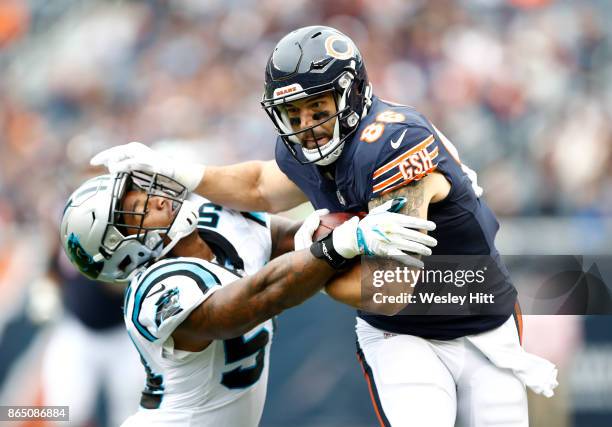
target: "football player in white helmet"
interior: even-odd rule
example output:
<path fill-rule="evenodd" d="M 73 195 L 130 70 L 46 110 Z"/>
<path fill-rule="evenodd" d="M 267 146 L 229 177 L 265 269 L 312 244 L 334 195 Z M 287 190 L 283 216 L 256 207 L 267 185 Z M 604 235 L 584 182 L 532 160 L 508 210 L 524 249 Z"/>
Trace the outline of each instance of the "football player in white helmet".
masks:
<path fill-rule="evenodd" d="M 139 352 L 147 374 L 140 410 L 125 422 L 126 426 L 178 425 L 185 426 L 257 426 L 262 413 L 266 390 L 269 348 L 273 332 L 272 317 L 310 297 L 325 284 L 347 283 L 333 277 L 336 271 L 346 269 L 347 261 L 365 252 L 386 256 L 398 255 L 403 250 L 428 255 L 436 240 L 408 228 L 432 230 L 433 223 L 394 213 L 404 201 L 396 200 L 361 220 L 353 219 L 339 226 L 326 239 L 310 244 L 312 234 L 318 225 L 320 211 L 304 223 L 298 232 L 303 250 L 289 253 L 298 224 L 255 213 L 243 213 L 224 209 L 197 196 L 188 198 L 185 187 L 165 176 L 134 171 L 102 176 L 89 180 L 73 193 L 64 211 L 61 228 L 62 243 L 70 259 L 81 272 L 94 279 L 113 282 L 131 281 L 125 293 L 124 316 L 128 333 Z M 271 256 L 282 255 L 269 262 Z"/>

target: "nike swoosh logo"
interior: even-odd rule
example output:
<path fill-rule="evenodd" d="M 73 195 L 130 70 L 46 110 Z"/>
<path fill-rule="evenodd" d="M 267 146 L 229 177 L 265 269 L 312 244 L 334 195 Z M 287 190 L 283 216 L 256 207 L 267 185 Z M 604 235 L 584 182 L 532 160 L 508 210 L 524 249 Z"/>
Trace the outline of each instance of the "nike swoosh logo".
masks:
<path fill-rule="evenodd" d="M 400 136 L 396 141 L 391 140 L 390 143 L 393 149 L 397 149 L 400 145 L 404 137 L 407 130 L 406 128 Z"/>
<path fill-rule="evenodd" d="M 164 284 L 162 283 L 160 287 L 154 292 L 150 293 L 146 298 L 148 298 L 152 296 L 165 290 L 166 288 Z"/>

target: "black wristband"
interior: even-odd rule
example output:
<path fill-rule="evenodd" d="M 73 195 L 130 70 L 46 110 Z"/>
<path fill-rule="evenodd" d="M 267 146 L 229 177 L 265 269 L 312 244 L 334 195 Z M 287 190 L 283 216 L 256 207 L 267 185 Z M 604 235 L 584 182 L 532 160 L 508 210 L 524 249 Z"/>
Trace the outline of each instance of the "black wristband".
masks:
<path fill-rule="evenodd" d="M 347 259 L 338 254 L 333 245 L 332 232 L 329 235 L 320 240 L 313 243 L 310 247 L 311 252 L 316 258 L 324 260 L 333 268 L 337 270 L 342 270 L 348 266 L 350 260 Z"/>

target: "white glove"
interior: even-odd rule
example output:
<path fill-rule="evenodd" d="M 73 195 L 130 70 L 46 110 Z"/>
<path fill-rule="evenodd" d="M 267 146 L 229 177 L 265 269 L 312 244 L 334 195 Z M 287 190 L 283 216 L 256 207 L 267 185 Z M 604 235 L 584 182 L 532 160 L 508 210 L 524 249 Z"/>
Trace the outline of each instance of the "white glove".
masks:
<path fill-rule="evenodd" d="M 320 217 L 329 213 L 329 209 L 320 209 L 313 212 L 306 218 L 294 236 L 294 250 L 298 251 L 309 247 L 313 244 L 312 236 L 317 229 L 320 223 Z M 319 292 L 328 295 L 324 287 L 319 290 Z"/>
<path fill-rule="evenodd" d="M 344 260 L 350 259 L 362 254 L 370 256 L 379 256 L 394 259 L 406 265 L 423 268 L 423 262 L 407 253 L 425 255 L 431 255 L 431 250 L 428 246 L 433 247 L 438 243 L 434 238 L 416 230 L 423 229 L 430 231 L 435 229 L 435 224 L 430 221 L 397 213 L 406 204 L 406 199 L 401 197 L 389 201 L 371 211 L 366 217 L 361 220 L 357 217 L 352 218 L 334 229 L 331 235 L 331 243 L 329 237 L 311 245 L 311 251 L 316 257 L 325 259 L 335 268 L 342 268 Z M 312 243 L 312 235 L 319 225 L 321 215 L 325 214 L 326 210 L 313 212 L 305 221 L 296 234 L 295 240 L 296 250 L 304 248 Z"/>
<path fill-rule="evenodd" d="M 326 209 L 320 209 L 313 212 L 306 218 L 296 233 L 294 237 L 294 241 L 295 251 L 299 250 L 309 248 L 313 242 L 312 237 L 314 233 L 317 229 L 320 223 L 320 217 L 328 214 L 330 210 Z"/>
<path fill-rule="evenodd" d="M 385 203 L 369 212 L 369 214 L 360 221 L 357 217 L 352 218 L 335 229 L 332 236 L 335 251 L 343 257 L 349 259 L 361 254 L 369 256 L 378 256 L 396 259 L 401 262 L 422 267 L 423 263 L 414 257 L 408 256 L 402 250 L 412 254 L 428 256 L 432 254 L 430 247 L 436 246 L 437 242 L 434 238 L 416 230 L 423 229 L 429 231 L 435 230 L 436 225 L 432 222 L 419 218 L 397 213 L 407 201 L 403 198 L 396 198 Z"/>
<path fill-rule="evenodd" d="M 91 166 L 105 166 L 111 174 L 119 172 L 127 172 L 137 170 L 152 173 L 157 173 L 171 178 L 177 181 L 186 187 L 190 192 L 196 189 L 204 175 L 205 170 L 205 166 L 193 163 L 180 163 L 172 158 L 163 156 L 143 144 L 136 142 L 117 146 L 104 150 L 93 157 L 90 161 Z"/>

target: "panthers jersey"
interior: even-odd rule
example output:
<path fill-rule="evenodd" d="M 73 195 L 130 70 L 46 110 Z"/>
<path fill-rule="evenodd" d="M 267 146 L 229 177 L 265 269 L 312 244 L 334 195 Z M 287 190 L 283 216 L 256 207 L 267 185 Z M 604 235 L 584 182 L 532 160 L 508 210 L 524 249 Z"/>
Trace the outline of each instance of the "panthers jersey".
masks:
<path fill-rule="evenodd" d="M 253 274 L 269 261 L 272 251 L 270 228 L 270 216 L 262 212 L 240 212 L 222 207 L 192 193 L 189 199 L 195 201 L 200 205 L 199 212 L 198 232 L 210 247 L 215 255 L 217 263 L 229 268 L 234 269 L 243 274 Z"/>
<path fill-rule="evenodd" d="M 194 258 L 175 258 L 162 260 L 151 266 L 132 281 L 125 294 L 124 315 L 128 333 L 139 352 L 147 374 L 147 382 L 141 398 L 141 407 L 138 413 L 127 420 L 125 426 L 173 425 L 190 426 L 257 426 L 262 413 L 267 385 L 269 352 L 273 331 L 273 322 L 269 320 L 240 337 L 226 340 L 215 340 L 200 353 L 174 349 L 172 333 L 195 309 L 220 288 L 239 279 L 245 272 L 252 273 L 260 269 L 269 259 L 271 251 L 270 220 L 266 214 L 240 213 L 211 204 L 197 196 L 193 196 L 200 204 L 199 232 L 204 238 L 213 237 L 214 242 L 210 244 L 216 258 L 216 263 Z"/>
<path fill-rule="evenodd" d="M 388 102 L 374 96 L 370 110 L 344 148 L 340 157 L 333 164 L 333 179 L 322 173 L 321 168 L 313 164 L 303 165 L 296 161 L 279 138 L 276 147 L 276 160 L 280 168 L 308 197 L 316 209 L 326 208 L 332 211 L 346 211 L 351 212 L 368 211 L 368 202 L 418 180 L 434 171 L 442 173 L 451 184 L 450 194 L 442 201 L 428 206 L 428 219 L 436 223 L 437 229 L 430 234 L 438 240 L 438 245 L 432 249 L 433 255 L 489 255 L 494 259 L 505 278 L 488 290 L 503 307 L 498 306 L 495 313 L 505 313 L 498 316 L 377 316 L 359 312 L 359 316 L 374 326 L 391 332 L 411 334 L 426 338 L 451 339 L 492 329 L 504 323 L 514 309 L 516 292 L 499 257 L 494 241 L 499 225 L 494 215 L 485 202 L 477 197 L 459 159 L 456 148 L 422 115 L 413 108 Z M 304 155 L 298 150 L 299 157 Z"/>

